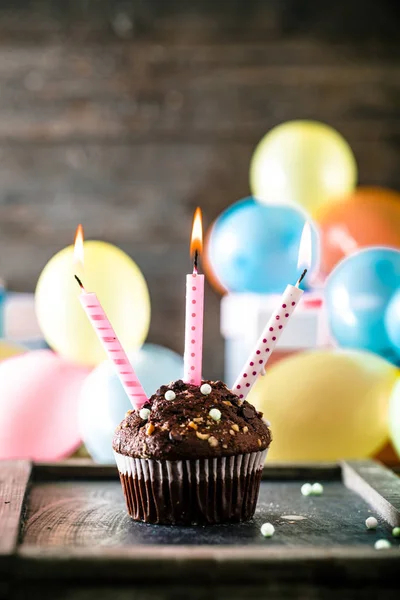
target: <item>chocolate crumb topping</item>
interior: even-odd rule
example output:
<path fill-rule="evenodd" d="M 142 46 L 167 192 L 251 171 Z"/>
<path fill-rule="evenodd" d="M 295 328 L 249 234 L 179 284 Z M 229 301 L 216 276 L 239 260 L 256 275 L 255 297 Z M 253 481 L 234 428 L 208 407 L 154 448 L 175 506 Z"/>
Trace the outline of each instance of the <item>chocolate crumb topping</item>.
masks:
<path fill-rule="evenodd" d="M 271 432 L 254 407 L 246 401 L 242 402 L 226 386 L 222 381 L 203 381 L 202 384 L 207 383 L 213 388 L 208 396 L 200 393 L 200 386 L 191 385 L 180 380 L 161 386 L 145 405 L 151 412 L 147 421 L 141 420 L 137 411 L 129 411 L 114 435 L 113 448 L 118 453 L 137 458 L 151 458 L 159 460 L 171 460 L 192 459 L 234 455 L 255 452 L 268 447 L 271 441 Z M 222 417 L 216 421 L 209 417 L 209 411 L 218 408 Z M 164 395 L 167 390 L 173 390 L 177 397 L 173 400 L 165 400 Z"/>
<path fill-rule="evenodd" d="M 183 440 L 183 436 L 177 431 L 171 431 L 169 434 L 169 439 L 173 442 L 180 442 Z"/>
<path fill-rule="evenodd" d="M 252 419 L 257 417 L 257 412 L 253 406 L 248 403 L 244 404 L 241 408 L 241 412 L 243 416 L 247 419 Z"/>

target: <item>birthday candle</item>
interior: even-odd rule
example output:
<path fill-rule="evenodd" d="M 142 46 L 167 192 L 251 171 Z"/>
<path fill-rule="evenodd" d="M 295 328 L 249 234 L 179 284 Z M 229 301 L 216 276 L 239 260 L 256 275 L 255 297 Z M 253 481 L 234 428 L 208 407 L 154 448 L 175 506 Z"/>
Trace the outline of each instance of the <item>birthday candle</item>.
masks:
<path fill-rule="evenodd" d="M 74 275 L 81 289 L 81 293 L 79 299 L 83 308 L 95 331 L 100 342 L 109 358 L 115 366 L 118 376 L 134 408 L 139 410 L 147 401 L 148 399 L 144 390 L 109 320 L 95 293 L 87 293 L 79 277 Z M 77 232 L 75 244 L 75 256 L 79 255 L 79 262 L 83 263 L 83 232 L 80 225 Z"/>
<path fill-rule="evenodd" d="M 293 312 L 298 304 L 303 293 L 299 286 L 307 271 L 306 268 L 295 285 L 288 285 L 279 302 L 279 305 L 270 318 L 250 355 L 246 361 L 239 375 L 231 390 L 244 401 L 257 379 L 259 374 L 263 372 L 267 363 L 283 332 L 288 323 Z M 300 245 L 298 265 L 305 264 L 309 265 L 311 256 L 311 229 L 307 222 L 302 233 Z"/>
<path fill-rule="evenodd" d="M 198 273 L 198 256 L 202 249 L 202 227 L 201 212 L 198 207 L 194 215 L 191 245 L 191 254 L 194 254 L 194 264 L 192 274 L 188 274 L 186 278 L 186 311 L 185 334 L 184 365 L 184 382 L 196 385 L 201 385 L 202 369 L 203 324 L 204 308 L 204 275 Z"/>

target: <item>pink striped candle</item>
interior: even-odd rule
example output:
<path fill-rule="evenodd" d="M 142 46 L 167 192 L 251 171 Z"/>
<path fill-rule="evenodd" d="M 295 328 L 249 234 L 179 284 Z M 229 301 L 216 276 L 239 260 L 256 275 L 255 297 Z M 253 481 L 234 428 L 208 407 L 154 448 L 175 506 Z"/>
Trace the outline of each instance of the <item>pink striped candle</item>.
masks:
<path fill-rule="evenodd" d="M 187 275 L 186 280 L 186 311 L 185 334 L 184 367 L 184 382 L 196 385 L 200 385 L 202 376 L 202 357 L 203 335 L 204 297 L 204 275 L 198 274 L 197 269 L 197 260 L 199 251 L 202 249 L 202 231 L 201 212 L 198 207 L 194 216 L 191 248 L 191 253 L 194 253 L 194 266 L 192 274 Z"/>
<path fill-rule="evenodd" d="M 134 408 L 138 410 L 146 403 L 148 399 L 142 386 L 136 375 L 124 350 L 110 322 L 95 293 L 90 293 L 86 292 L 82 283 L 79 278 L 75 276 L 80 286 L 82 291 L 79 298 L 82 306 L 92 325 L 105 351 L 115 367 L 120 380 Z"/>

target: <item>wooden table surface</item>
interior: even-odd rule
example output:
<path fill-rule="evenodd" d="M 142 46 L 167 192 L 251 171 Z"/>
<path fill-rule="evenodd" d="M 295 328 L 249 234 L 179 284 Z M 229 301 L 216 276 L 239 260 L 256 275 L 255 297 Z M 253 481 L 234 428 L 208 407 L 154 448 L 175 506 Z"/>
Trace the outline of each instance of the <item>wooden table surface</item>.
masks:
<path fill-rule="evenodd" d="M 121 489 L 115 468 L 78 465 L 32 465 L 26 462 L 0 464 L 1 491 L 0 514 L 0 599 L 26 599 L 34 594 L 42 599 L 112 600 L 171 598 L 265 598 L 268 592 L 268 598 L 376 598 L 381 591 L 385 598 L 398 598 L 398 571 L 400 564 L 400 542 L 391 536 L 392 526 L 400 524 L 400 478 L 372 460 L 341 464 L 304 466 L 266 467 L 255 519 L 248 523 L 203 527 L 166 527 L 133 522 L 126 513 Z M 319 481 L 325 486 L 322 497 L 303 497 L 300 491 L 303 481 Z M 277 529 L 273 538 L 265 540 L 260 533 L 260 525 L 267 520 Z M 390 539 L 394 545 L 390 550 L 376 551 L 373 543 L 380 538 Z M 379 519 L 377 531 L 366 530 L 365 519 L 372 514 Z"/>

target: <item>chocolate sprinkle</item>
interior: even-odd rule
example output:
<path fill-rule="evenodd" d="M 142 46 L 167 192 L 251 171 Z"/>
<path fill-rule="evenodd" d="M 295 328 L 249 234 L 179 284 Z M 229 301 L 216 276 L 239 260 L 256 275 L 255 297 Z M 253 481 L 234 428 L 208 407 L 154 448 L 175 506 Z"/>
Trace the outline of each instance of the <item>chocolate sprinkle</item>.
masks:
<path fill-rule="evenodd" d="M 183 439 L 183 437 L 179 432 L 175 431 L 170 431 L 169 435 L 169 439 L 174 442 L 181 442 Z"/>
<path fill-rule="evenodd" d="M 257 414 L 257 413 L 253 406 L 249 405 L 243 405 L 242 409 L 241 411 L 243 416 L 247 419 L 252 419 L 256 418 Z"/>

